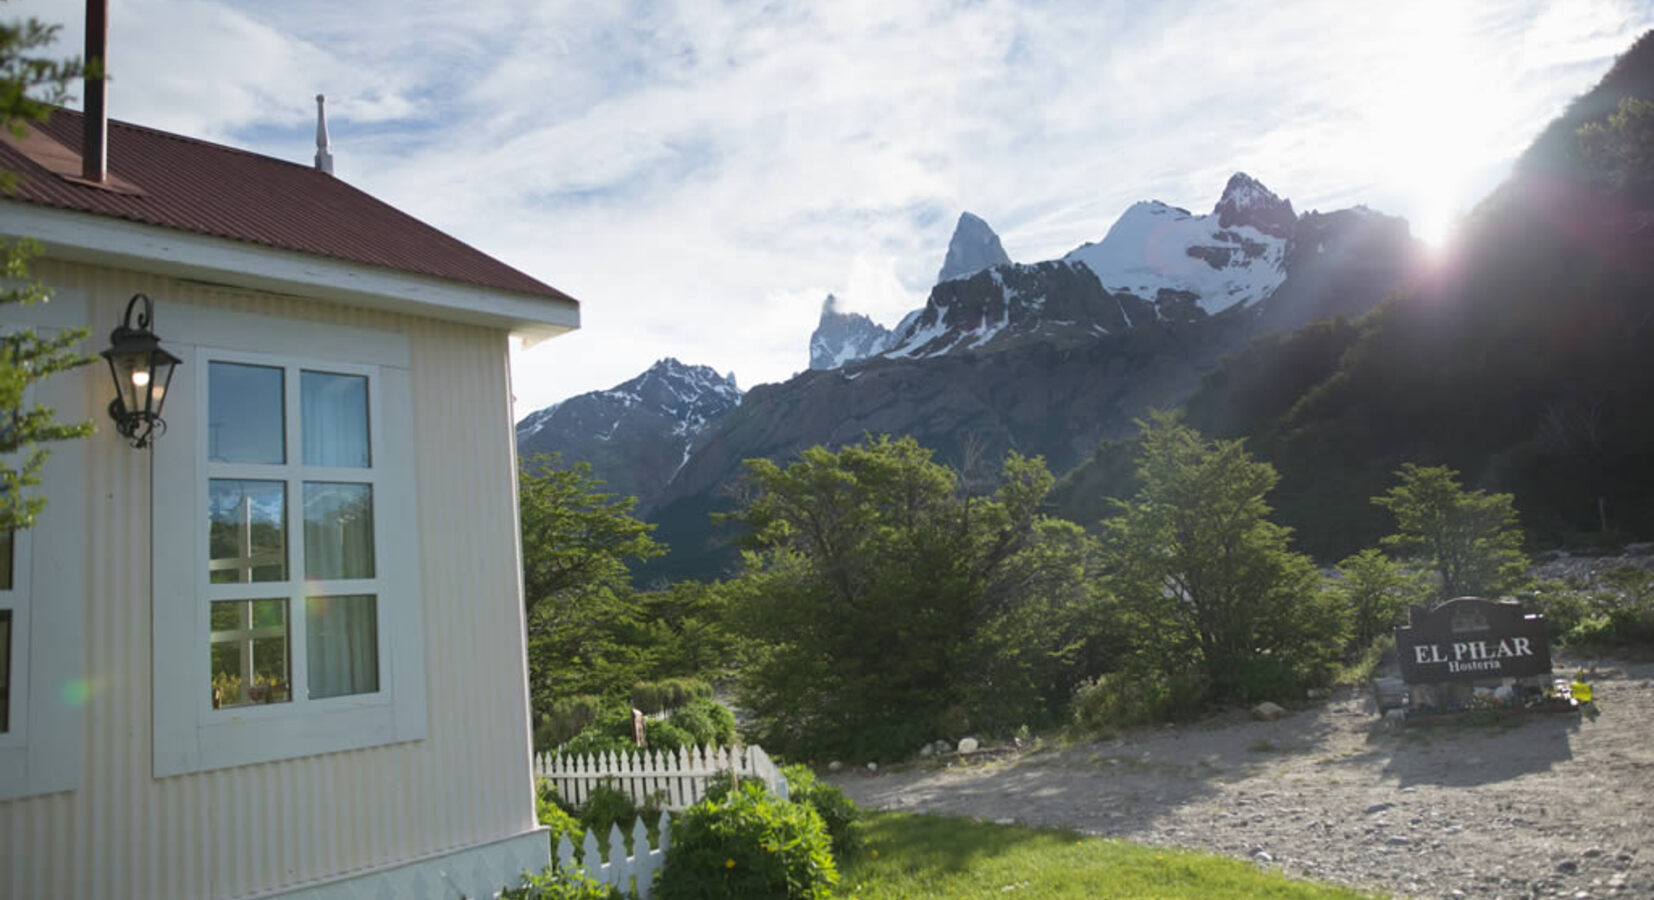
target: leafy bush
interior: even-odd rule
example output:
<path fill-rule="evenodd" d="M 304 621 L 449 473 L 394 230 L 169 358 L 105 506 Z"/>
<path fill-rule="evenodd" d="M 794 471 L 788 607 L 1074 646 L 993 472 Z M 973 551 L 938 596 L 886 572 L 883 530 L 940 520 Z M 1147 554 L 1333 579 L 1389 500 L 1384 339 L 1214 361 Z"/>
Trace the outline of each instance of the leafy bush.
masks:
<path fill-rule="evenodd" d="M 702 799 L 714 802 L 722 802 L 729 794 L 733 786 L 733 780 L 731 771 L 726 769 L 714 773 L 708 780 L 706 789 L 703 793 Z M 739 780 L 742 785 L 756 785 L 761 788 L 765 787 L 763 780 L 755 776 L 744 776 Z"/>
<path fill-rule="evenodd" d="M 1303 697 L 1304 686 L 1298 672 L 1292 662 L 1279 656 L 1256 656 L 1238 663 L 1235 668 L 1234 696 L 1241 702 L 1249 705 L 1265 701 L 1279 701 L 1296 700 Z"/>
<path fill-rule="evenodd" d="M 1566 639 L 1569 644 L 1602 645 L 1654 645 L 1654 573 L 1623 565 L 1602 575 L 1603 589 L 1591 595 L 1585 602 L 1586 614 L 1567 632 Z"/>
<path fill-rule="evenodd" d="M 696 678 L 673 678 L 652 682 L 637 682 L 633 687 L 630 697 L 632 706 L 647 714 L 655 714 L 683 707 L 697 699 L 711 697 L 711 686 L 707 681 Z"/>
<path fill-rule="evenodd" d="M 834 855 L 841 862 L 856 858 L 865 847 L 865 838 L 860 820 L 860 809 L 838 787 L 822 782 L 807 766 L 797 764 L 783 767 L 781 773 L 787 779 L 790 798 L 793 802 L 807 804 L 819 814 L 826 828 Z"/>
<path fill-rule="evenodd" d="M 696 744 L 696 740 L 689 732 L 667 720 L 651 720 L 646 723 L 645 734 L 648 749 L 663 751 L 676 750 Z"/>
<path fill-rule="evenodd" d="M 534 735 L 535 749 L 552 749 L 570 740 L 595 721 L 604 705 L 603 699 L 597 695 L 579 695 L 554 700 L 540 716 Z"/>
<path fill-rule="evenodd" d="M 1199 668 L 1185 667 L 1165 676 L 1146 668 L 1111 673 L 1081 684 L 1075 691 L 1073 702 L 1075 721 L 1082 729 L 1090 732 L 1107 733 L 1119 728 L 1171 720 L 1193 719 L 1202 711 L 1206 694 L 1205 683 Z"/>
<path fill-rule="evenodd" d="M 648 750 L 671 751 L 694 745 L 721 745 L 731 743 L 734 737 L 734 720 L 731 711 L 708 699 L 697 699 L 665 720 L 650 720 L 645 723 L 645 738 Z M 597 714 L 591 723 L 559 748 L 559 752 L 570 755 L 596 755 L 604 752 L 621 753 L 637 753 L 638 749 L 633 741 L 631 710 L 611 707 Z"/>
<path fill-rule="evenodd" d="M 782 800 L 766 793 L 762 786 L 748 784 L 716 801 L 704 799 L 686 810 L 674 821 L 672 839 L 655 891 L 660 900 L 721 900 L 725 898 L 829 898 L 838 876 L 822 817 L 808 805 Z"/>
<path fill-rule="evenodd" d="M 703 746 L 726 746 L 734 743 L 735 723 L 733 714 L 728 708 L 708 698 L 698 698 L 673 712 L 666 721 L 690 735 L 693 743 Z"/>
<path fill-rule="evenodd" d="M 1349 686 L 1366 684 L 1373 676 L 1387 655 L 1392 654 L 1395 649 L 1394 633 L 1379 635 L 1349 663 L 1338 672 L 1334 680 L 1336 684 Z"/>
<path fill-rule="evenodd" d="M 632 720 L 630 710 L 616 707 L 608 707 L 599 712 L 591 723 L 559 748 L 560 753 L 572 755 L 594 755 L 604 752 L 635 752 L 637 748 L 632 739 Z"/>
<path fill-rule="evenodd" d="M 605 840 L 612 826 L 618 825 L 623 833 L 628 833 L 639 814 L 629 794 L 606 780 L 595 784 L 579 809 L 579 825 Z"/>
<path fill-rule="evenodd" d="M 541 874 L 523 873 L 521 883 L 518 887 L 505 889 L 500 895 L 500 900 L 619 900 L 623 897 L 617 890 L 593 880 L 580 871 L 559 871 L 548 867 Z"/>
<path fill-rule="evenodd" d="M 1538 581 L 1516 594 L 1526 610 L 1544 615 L 1552 642 L 1569 643 L 1570 635 L 1578 624 L 1590 614 L 1588 595 L 1559 581 Z"/>
<path fill-rule="evenodd" d="M 537 818 L 540 824 L 550 829 L 549 840 L 554 851 L 560 837 L 567 836 L 573 845 L 578 846 L 583 836 L 583 829 L 580 823 L 567 809 L 550 781 L 542 779 L 537 783 L 536 800 Z"/>

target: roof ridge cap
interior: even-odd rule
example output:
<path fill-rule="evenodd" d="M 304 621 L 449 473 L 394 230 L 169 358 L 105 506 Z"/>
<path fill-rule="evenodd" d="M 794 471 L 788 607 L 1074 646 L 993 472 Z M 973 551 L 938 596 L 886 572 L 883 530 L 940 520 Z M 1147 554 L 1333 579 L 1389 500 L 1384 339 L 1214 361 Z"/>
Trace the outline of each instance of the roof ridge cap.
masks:
<path fill-rule="evenodd" d="M 222 151 L 296 167 L 306 170 L 314 170 L 312 166 L 231 145 L 192 136 L 179 134 L 154 127 L 111 118 L 107 121 L 110 126 L 143 133 L 168 140 L 199 145 Z M 61 107 L 54 107 L 52 114 L 64 113 L 84 117 L 84 111 Z"/>

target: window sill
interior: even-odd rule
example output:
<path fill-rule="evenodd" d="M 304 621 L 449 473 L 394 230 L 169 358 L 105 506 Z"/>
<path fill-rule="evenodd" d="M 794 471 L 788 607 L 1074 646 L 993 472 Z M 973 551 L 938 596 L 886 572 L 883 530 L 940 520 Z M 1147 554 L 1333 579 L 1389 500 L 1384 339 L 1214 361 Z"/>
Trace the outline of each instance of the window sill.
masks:
<path fill-rule="evenodd" d="M 384 700 L 375 705 L 356 705 L 323 711 L 311 710 L 269 714 L 263 708 L 250 716 L 231 713 L 222 717 L 214 715 L 198 727 L 193 760 L 185 754 L 156 758 L 155 776 L 164 777 L 393 744 L 418 740 L 398 733 L 394 704 Z"/>

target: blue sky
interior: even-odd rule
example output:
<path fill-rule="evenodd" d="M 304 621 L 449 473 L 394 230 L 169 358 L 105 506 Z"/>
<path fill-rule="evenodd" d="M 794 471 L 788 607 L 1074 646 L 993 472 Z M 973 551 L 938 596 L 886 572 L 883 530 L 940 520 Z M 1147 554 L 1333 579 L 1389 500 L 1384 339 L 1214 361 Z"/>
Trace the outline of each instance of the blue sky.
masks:
<path fill-rule="evenodd" d="M 1654 22 L 1654 0 L 1332 3 L 1279 0 L 1185 3 L 946 0 L 547 2 L 543 0 L 112 0 L 112 116 L 307 163 L 313 154 L 314 94 L 327 93 L 336 175 L 581 299 L 583 330 L 513 356 L 518 413 L 629 378 L 663 355 L 736 373 L 743 387 L 783 379 L 807 365 L 807 341 L 827 292 L 888 325 L 925 300 L 959 211 L 972 210 L 996 228 L 1013 260 L 1037 262 L 1101 237 L 1130 202 L 1152 198 L 1206 212 L 1232 171 L 1245 170 L 1305 211 L 1361 204 L 1406 217 L 1434 242 L 1502 177 L 1531 136 Z M 65 22 L 65 52 L 80 50 L 80 0 L 11 0 L 0 13 Z"/>

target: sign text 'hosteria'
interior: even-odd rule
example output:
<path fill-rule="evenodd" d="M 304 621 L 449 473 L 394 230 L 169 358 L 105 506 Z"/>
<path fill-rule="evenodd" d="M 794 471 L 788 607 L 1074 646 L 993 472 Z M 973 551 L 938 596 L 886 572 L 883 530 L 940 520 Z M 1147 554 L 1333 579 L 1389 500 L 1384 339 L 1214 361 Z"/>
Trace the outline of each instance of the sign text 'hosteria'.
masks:
<path fill-rule="evenodd" d="M 1410 625 L 1396 629 L 1397 650 L 1403 679 L 1412 684 L 1487 678 L 1521 677 L 1548 674 L 1551 670 L 1546 626 L 1542 616 L 1524 614 L 1519 604 L 1494 602 L 1473 598 L 1458 598 L 1429 609 L 1413 606 Z"/>

